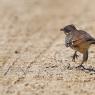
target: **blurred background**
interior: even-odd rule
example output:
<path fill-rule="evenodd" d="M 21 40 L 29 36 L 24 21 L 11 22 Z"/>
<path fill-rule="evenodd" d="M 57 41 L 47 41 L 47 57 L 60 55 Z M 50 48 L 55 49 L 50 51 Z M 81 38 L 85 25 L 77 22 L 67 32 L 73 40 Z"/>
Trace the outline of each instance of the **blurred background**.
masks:
<path fill-rule="evenodd" d="M 93 84 L 95 81 L 95 73 L 93 72 L 85 72 L 80 70 L 76 70 L 72 68 L 71 69 L 68 67 L 72 66 L 71 67 L 79 64 L 81 59 L 78 60 L 76 65 L 74 62 L 71 62 L 71 56 L 73 52 L 71 49 L 65 47 L 64 44 L 64 37 L 65 37 L 64 33 L 60 31 L 60 28 L 64 27 L 66 25 L 71 24 L 75 24 L 78 29 L 83 29 L 89 33 L 94 37 L 95 37 L 95 0 L 0 0 L 0 95 L 95 95 L 95 85 Z M 95 47 L 90 48 L 90 55 L 89 59 L 88 64 L 84 64 L 87 66 L 95 66 L 93 63 L 95 63 Z"/>

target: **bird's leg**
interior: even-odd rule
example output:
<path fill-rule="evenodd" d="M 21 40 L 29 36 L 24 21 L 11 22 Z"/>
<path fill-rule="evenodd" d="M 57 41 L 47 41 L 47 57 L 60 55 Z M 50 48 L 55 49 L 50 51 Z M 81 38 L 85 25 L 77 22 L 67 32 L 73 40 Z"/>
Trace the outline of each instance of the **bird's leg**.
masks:
<path fill-rule="evenodd" d="M 80 67 L 84 68 L 83 63 L 87 61 L 88 59 L 88 49 L 87 51 L 83 53 L 83 59 L 82 63 L 78 66 L 76 67 L 78 68 L 82 68 Z"/>
<path fill-rule="evenodd" d="M 76 58 L 77 60 L 79 56 L 78 57 L 77 52 L 76 50 L 73 56 L 72 60 L 74 63 Z"/>

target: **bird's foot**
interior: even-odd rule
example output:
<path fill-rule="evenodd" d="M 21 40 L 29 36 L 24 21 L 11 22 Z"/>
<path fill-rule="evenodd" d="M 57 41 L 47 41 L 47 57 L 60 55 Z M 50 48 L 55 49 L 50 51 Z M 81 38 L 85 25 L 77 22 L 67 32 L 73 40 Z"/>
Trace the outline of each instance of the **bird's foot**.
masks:
<path fill-rule="evenodd" d="M 75 54 L 72 56 L 72 61 L 75 62 L 75 59 L 78 59 L 79 55 Z"/>

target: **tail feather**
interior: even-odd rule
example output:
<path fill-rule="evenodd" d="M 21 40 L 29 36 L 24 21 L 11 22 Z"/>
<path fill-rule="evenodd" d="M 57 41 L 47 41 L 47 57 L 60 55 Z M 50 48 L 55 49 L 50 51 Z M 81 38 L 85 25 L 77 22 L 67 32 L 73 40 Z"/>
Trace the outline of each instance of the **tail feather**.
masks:
<path fill-rule="evenodd" d="M 92 42 L 91 43 L 91 44 L 95 44 L 95 41 L 94 41 Z"/>
<path fill-rule="evenodd" d="M 89 39 L 86 40 L 91 44 L 95 44 L 95 39 L 93 38 Z"/>

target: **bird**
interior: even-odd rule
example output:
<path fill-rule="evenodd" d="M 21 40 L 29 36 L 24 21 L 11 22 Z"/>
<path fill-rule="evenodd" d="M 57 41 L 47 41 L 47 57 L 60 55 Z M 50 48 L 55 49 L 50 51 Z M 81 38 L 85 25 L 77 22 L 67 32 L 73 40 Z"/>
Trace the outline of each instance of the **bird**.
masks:
<path fill-rule="evenodd" d="M 88 58 L 88 51 L 91 45 L 94 44 L 95 44 L 95 38 L 93 37 L 88 33 L 86 31 L 77 29 L 75 25 L 74 24 L 70 24 L 68 25 L 67 25 L 64 27 L 60 29 L 60 31 L 64 31 L 65 36 L 66 34 L 65 41 L 65 46 L 68 47 L 72 48 L 75 52 L 74 53 L 72 57 L 72 61 L 74 61 L 75 63 L 75 61 L 79 56 L 78 57 L 77 52 L 80 52 L 83 56 L 83 58 L 81 63 L 78 67 L 77 65 L 77 68 L 82 67 L 84 68 L 83 64 L 87 62 Z"/>

